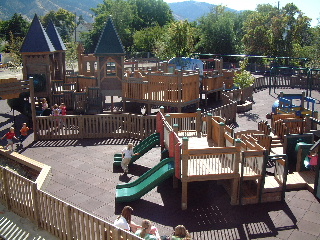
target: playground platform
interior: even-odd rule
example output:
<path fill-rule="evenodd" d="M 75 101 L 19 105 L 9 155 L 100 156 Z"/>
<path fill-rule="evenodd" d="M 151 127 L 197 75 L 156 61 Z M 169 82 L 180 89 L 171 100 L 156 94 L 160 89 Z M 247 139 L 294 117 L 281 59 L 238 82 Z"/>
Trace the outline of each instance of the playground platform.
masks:
<path fill-rule="evenodd" d="M 159 229 L 160 235 L 168 235 L 172 233 L 173 227 L 179 224 L 185 225 L 191 233 L 194 239 L 305 239 L 320 239 L 320 204 L 308 190 L 297 190 L 286 192 L 285 202 L 277 202 L 240 206 L 231 206 L 229 196 L 222 186 L 217 185 L 215 181 L 190 183 L 188 210 L 182 211 L 180 206 L 181 188 L 173 189 L 169 178 L 165 183 L 154 189 L 139 200 L 130 203 L 134 210 L 134 221 L 139 223 L 144 218 L 150 219 Z M 95 139 L 73 140 L 57 140 L 32 142 L 33 137 L 32 133 L 27 139 L 23 148 L 16 149 L 22 154 L 38 161 L 52 166 L 52 180 L 45 191 L 79 208 L 112 222 L 126 204 L 122 203 L 115 203 L 115 185 L 121 183 L 130 182 L 136 179 L 153 166 L 160 161 L 161 151 L 159 147 L 154 148 L 130 167 L 128 176 L 122 175 L 121 168 L 113 167 L 113 154 L 119 152 L 131 139 Z M 257 125 L 260 120 L 265 120 L 265 114 L 271 111 L 271 106 L 275 98 L 273 94 L 269 95 L 267 89 L 254 94 L 255 104 L 250 112 L 238 114 L 236 131 L 248 129 L 257 129 Z M 4 134 L 12 124 L 13 116 L 5 101 L 0 101 L 0 134 Z M 4 208 L 0 209 L 5 213 L 1 215 L 0 232 L 3 231 L 5 215 L 10 213 Z M 20 116 L 16 116 L 16 128 L 20 127 L 24 119 Z M 298 89 L 283 89 L 275 91 L 289 91 L 302 92 Z M 35 227 L 31 224 L 26 227 L 26 232 Z M 313 93 L 316 99 L 320 99 L 320 93 Z M 46 237 L 38 239 L 57 239 Z M 11 221 L 25 221 L 19 219 Z"/>

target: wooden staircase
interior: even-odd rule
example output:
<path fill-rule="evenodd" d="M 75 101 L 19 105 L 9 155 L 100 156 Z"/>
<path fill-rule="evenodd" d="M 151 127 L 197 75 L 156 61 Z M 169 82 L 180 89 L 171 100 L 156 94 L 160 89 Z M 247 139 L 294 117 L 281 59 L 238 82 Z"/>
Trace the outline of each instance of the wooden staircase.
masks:
<path fill-rule="evenodd" d="M 271 147 L 272 148 L 284 147 L 283 146 L 283 140 L 277 136 L 272 136 Z"/>

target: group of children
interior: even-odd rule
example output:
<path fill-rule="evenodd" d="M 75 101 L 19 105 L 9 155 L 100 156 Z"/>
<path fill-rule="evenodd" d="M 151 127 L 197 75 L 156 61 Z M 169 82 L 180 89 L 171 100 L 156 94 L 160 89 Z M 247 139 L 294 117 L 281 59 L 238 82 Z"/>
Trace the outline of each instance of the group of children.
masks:
<path fill-rule="evenodd" d="M 60 104 L 60 107 L 58 104 L 54 104 L 51 110 L 52 111 L 50 111 L 48 103 L 45 97 L 44 99 L 43 97 L 42 102 L 42 115 L 46 116 L 47 115 L 57 116 L 62 115 L 67 115 L 67 109 L 65 104 L 63 103 Z"/>
<path fill-rule="evenodd" d="M 7 146 L 6 144 L 5 149 L 8 149 L 9 146 L 11 146 L 11 150 L 14 151 L 13 144 L 14 144 L 13 139 L 15 139 L 20 142 L 20 144 L 27 138 L 28 134 L 28 132 L 30 129 L 25 122 L 24 124 L 23 122 L 22 127 L 20 130 L 20 136 L 17 138 L 15 134 L 15 130 L 14 127 L 10 127 L 10 128 L 9 132 L 4 135 L 1 139 L 3 140 L 5 137 L 7 140 Z"/>
<path fill-rule="evenodd" d="M 170 236 L 160 236 L 158 229 L 154 226 L 152 226 L 151 221 L 147 219 L 144 219 L 140 225 L 135 224 L 131 219 L 133 211 L 132 207 L 128 206 L 125 206 L 122 211 L 121 213 L 114 222 L 115 226 L 124 230 L 133 232 L 138 236 L 146 240 L 191 240 L 191 237 L 188 231 L 183 225 L 179 225 L 175 227 L 173 234 Z"/>

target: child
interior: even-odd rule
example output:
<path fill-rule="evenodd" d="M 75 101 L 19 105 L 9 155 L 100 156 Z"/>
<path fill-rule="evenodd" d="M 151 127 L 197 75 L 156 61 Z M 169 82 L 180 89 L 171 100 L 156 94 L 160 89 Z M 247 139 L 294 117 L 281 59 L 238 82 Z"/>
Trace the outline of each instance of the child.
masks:
<path fill-rule="evenodd" d="M 121 166 L 124 172 L 124 174 L 127 174 L 128 172 L 128 166 L 131 160 L 132 156 L 137 155 L 139 155 L 139 153 L 134 153 L 133 150 L 133 144 L 131 143 L 130 142 L 126 148 L 122 150 L 122 159 Z"/>
<path fill-rule="evenodd" d="M 61 103 L 60 107 L 61 115 L 63 116 L 67 115 L 67 111 L 66 107 L 64 103 Z"/>
<path fill-rule="evenodd" d="M 20 128 L 20 133 L 19 140 L 22 145 L 22 142 L 26 139 L 28 134 L 29 128 L 28 128 L 26 123 L 23 123 L 22 126 L 21 130 Z"/>
<path fill-rule="evenodd" d="M 7 142 L 8 142 L 6 146 L 5 147 L 6 150 L 9 146 L 10 144 L 13 152 L 13 139 L 14 137 L 17 141 L 18 140 L 15 135 L 14 128 L 12 127 L 10 127 L 10 131 L 7 133 L 1 138 L 2 140 L 6 137 L 7 138 Z"/>

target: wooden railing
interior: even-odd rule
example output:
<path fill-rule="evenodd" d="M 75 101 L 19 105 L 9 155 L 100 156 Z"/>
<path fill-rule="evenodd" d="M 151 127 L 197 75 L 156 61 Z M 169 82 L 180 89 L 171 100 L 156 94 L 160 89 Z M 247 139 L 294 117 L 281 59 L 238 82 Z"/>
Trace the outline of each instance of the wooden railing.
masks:
<path fill-rule="evenodd" d="M 122 88 L 123 98 L 129 100 L 134 100 L 142 102 L 155 103 L 159 104 L 160 103 L 164 105 L 169 103 L 173 106 L 180 103 L 188 103 L 194 101 L 198 101 L 199 97 L 199 75 L 190 73 L 191 74 L 184 74 L 180 71 L 178 74 L 160 73 L 153 73 L 149 72 L 146 76 L 139 75 L 139 76 L 125 78 L 122 82 Z"/>
<path fill-rule="evenodd" d="M 17 174 L 6 168 L 0 167 L 0 201 L 10 210 L 21 216 L 29 219 L 38 226 L 60 239 L 65 239 L 69 240 L 74 239 L 102 240 L 107 239 L 116 240 L 121 239 L 132 240 L 141 239 L 133 234 L 118 228 L 107 222 L 77 208 L 49 194 L 37 189 L 37 184 Z"/>
<path fill-rule="evenodd" d="M 187 136 L 191 137 L 194 136 L 198 136 L 200 137 L 202 129 L 201 130 L 202 124 L 202 118 L 201 111 L 199 108 L 196 113 L 174 113 L 166 114 L 165 117 L 166 121 L 168 122 L 170 126 L 172 126 L 174 131 L 179 135 L 177 136 Z"/>
<path fill-rule="evenodd" d="M 64 139 L 100 138 L 130 138 L 143 139 L 155 132 L 156 132 L 156 116 L 145 116 L 129 114 L 98 114 L 96 115 L 78 115 L 56 116 L 40 116 L 36 118 L 36 124 L 35 133 L 39 140 Z"/>
<path fill-rule="evenodd" d="M 260 121 L 258 124 L 258 130 L 262 131 L 265 135 L 270 135 L 271 131 L 272 130 L 270 125 L 269 125 L 268 121 Z"/>
<path fill-rule="evenodd" d="M 93 76 L 88 76 L 78 75 L 76 76 L 66 76 L 65 78 L 65 82 L 66 84 L 71 83 L 75 83 L 77 93 L 78 92 L 82 92 L 89 88 L 90 87 L 98 87 L 98 85 L 97 78 Z"/>
<path fill-rule="evenodd" d="M 7 79 L 0 79 L 0 99 L 6 99 L 19 98 L 20 93 L 25 92 L 29 92 L 29 81 L 25 80 L 17 80 L 17 78 L 11 78 Z"/>
<path fill-rule="evenodd" d="M 222 97 L 223 99 L 224 105 L 214 109 L 206 110 L 205 114 L 210 114 L 213 116 L 219 116 L 223 118 L 226 124 L 228 124 L 236 122 L 237 110 L 237 102 L 229 99 L 229 96 L 224 93 L 222 93 Z"/>
<path fill-rule="evenodd" d="M 298 119 L 294 118 L 292 119 L 289 118 L 285 119 L 280 119 L 274 122 L 274 126 L 273 130 L 274 134 L 278 136 L 282 139 L 284 139 L 284 135 L 293 134 L 300 134 L 309 132 L 307 125 L 308 125 L 306 120 L 302 119 Z"/>

